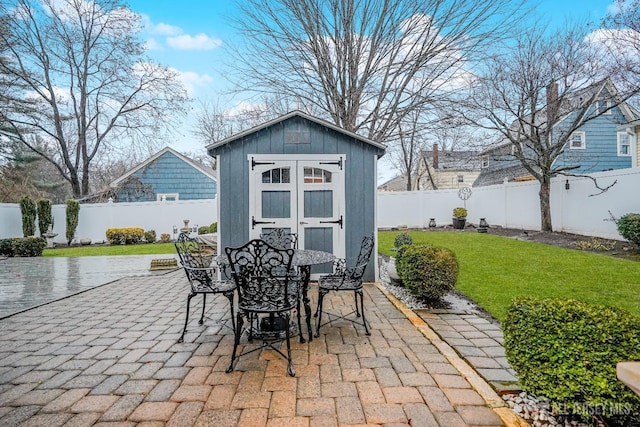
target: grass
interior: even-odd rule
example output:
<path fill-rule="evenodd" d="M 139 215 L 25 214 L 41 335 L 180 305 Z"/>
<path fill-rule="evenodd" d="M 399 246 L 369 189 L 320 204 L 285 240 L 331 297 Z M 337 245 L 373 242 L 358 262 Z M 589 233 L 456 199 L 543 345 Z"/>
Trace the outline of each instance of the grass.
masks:
<path fill-rule="evenodd" d="M 504 320 L 509 304 L 515 296 L 528 296 L 538 298 L 573 298 L 592 303 L 622 307 L 640 316 L 640 263 L 608 256 L 512 239 L 495 235 L 465 232 L 428 232 L 414 231 L 409 232 L 415 243 L 428 243 L 449 248 L 455 252 L 460 266 L 457 289 L 470 298 L 499 320 Z M 379 250 L 381 254 L 394 255 L 391 249 L 397 232 L 385 231 L 379 233 Z"/>
<path fill-rule="evenodd" d="M 102 245 L 80 246 L 67 247 L 61 248 L 45 249 L 43 253 L 44 257 L 66 257 L 89 256 L 135 255 L 162 254 L 176 254 L 176 250 L 173 243 L 156 243 L 152 244 L 122 245 Z"/>

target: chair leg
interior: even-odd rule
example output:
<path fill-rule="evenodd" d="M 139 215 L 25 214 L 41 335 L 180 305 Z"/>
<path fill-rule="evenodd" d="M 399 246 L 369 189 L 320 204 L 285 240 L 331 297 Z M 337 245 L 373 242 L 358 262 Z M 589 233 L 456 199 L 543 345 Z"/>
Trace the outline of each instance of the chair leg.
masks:
<path fill-rule="evenodd" d="M 356 291 L 356 292 L 360 299 L 360 304 L 362 316 L 363 323 L 365 330 L 366 335 L 371 335 L 368 325 L 366 320 L 364 307 L 363 302 L 363 293 L 362 289 L 360 289 Z"/>
<path fill-rule="evenodd" d="M 317 325 L 316 332 L 315 336 L 316 338 L 320 336 L 321 320 L 322 316 L 323 302 L 324 297 L 328 292 L 328 290 L 323 289 L 319 289 L 318 294 L 318 303 L 316 312 L 318 317 L 317 320 Z"/>
<path fill-rule="evenodd" d="M 359 309 L 358 302 L 358 290 L 354 290 L 354 297 L 355 307 L 356 317 L 361 317 L 360 313 L 361 309 L 363 312 L 363 308 L 361 304 Z"/>
<path fill-rule="evenodd" d="M 300 297 L 298 297 L 296 305 L 297 316 L 298 334 L 299 332 L 300 343 L 305 343 L 306 341 L 302 330 L 301 313 L 300 308 L 301 310 L 301 301 Z"/>
<path fill-rule="evenodd" d="M 288 367 L 287 371 L 289 376 L 295 377 L 295 371 L 293 365 L 291 350 L 290 339 L 290 328 L 288 327 L 290 320 L 290 314 L 286 314 L 285 316 L 282 316 L 287 326 L 285 331 L 286 339 L 287 353 Z"/>
<path fill-rule="evenodd" d="M 206 294 L 203 293 L 203 305 L 202 310 L 201 317 L 199 321 L 199 325 L 201 325 L 204 323 L 204 319 L 206 304 Z"/>
<path fill-rule="evenodd" d="M 243 323 L 243 319 L 242 314 L 238 311 L 236 321 L 236 330 L 234 336 L 234 346 L 229 367 L 226 369 L 226 373 L 233 372 L 234 368 L 234 363 L 236 358 L 237 350 L 240 340 L 242 327 Z"/>
<path fill-rule="evenodd" d="M 232 325 L 233 331 L 235 335 L 236 327 L 236 322 L 234 310 L 234 293 L 232 292 L 228 292 L 224 293 L 225 297 L 229 300 L 230 305 L 230 309 Z"/>
<path fill-rule="evenodd" d="M 184 336 L 187 330 L 187 326 L 189 318 L 190 304 L 191 299 L 196 295 L 194 293 L 190 293 L 187 298 L 187 308 L 186 313 L 185 322 L 182 334 L 180 338 L 178 339 L 178 343 L 182 343 L 184 340 Z"/>

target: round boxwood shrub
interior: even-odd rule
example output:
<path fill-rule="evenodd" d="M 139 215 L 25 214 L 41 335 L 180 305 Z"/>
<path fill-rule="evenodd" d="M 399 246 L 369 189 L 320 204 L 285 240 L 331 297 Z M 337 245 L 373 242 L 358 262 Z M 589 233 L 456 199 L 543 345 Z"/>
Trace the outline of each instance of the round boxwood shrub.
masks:
<path fill-rule="evenodd" d="M 144 232 L 144 238 L 146 242 L 151 243 L 155 243 L 156 241 L 156 234 L 155 230 L 148 230 Z"/>
<path fill-rule="evenodd" d="M 396 268 L 405 287 L 415 296 L 430 300 L 436 300 L 441 298 L 454 288 L 457 281 L 459 266 L 454 253 L 446 248 L 420 244 L 422 245 L 404 245 L 400 247 Z"/>
<path fill-rule="evenodd" d="M 41 237 L 37 237 L 32 236 L 13 240 L 13 248 L 15 256 L 24 257 L 31 257 L 42 256 L 43 251 L 46 246 L 46 240 Z"/>
<path fill-rule="evenodd" d="M 622 309 L 591 304 L 572 299 L 549 299 L 517 298 L 512 302 L 502 326 L 507 359 L 518 375 L 523 390 L 550 399 L 560 412 L 579 414 L 587 418 L 590 414 L 600 414 L 607 418 L 614 417 L 617 423 L 628 425 L 625 420 L 640 416 L 640 398 L 616 378 L 616 364 L 621 361 L 640 360 L 640 318 Z"/>
<path fill-rule="evenodd" d="M 411 245 L 413 244 L 413 240 L 411 236 L 406 232 L 403 232 L 396 235 L 394 242 L 394 248 L 398 249 L 399 248 L 404 245 Z"/>
<path fill-rule="evenodd" d="M 106 236 L 107 240 L 110 244 L 115 245 L 136 244 L 140 242 L 144 236 L 144 230 L 139 227 L 130 227 L 126 228 L 110 228 L 106 230 Z"/>
<path fill-rule="evenodd" d="M 640 251 L 640 214 L 634 213 L 630 213 L 623 216 L 616 221 L 617 228 L 620 235 L 628 241 L 636 245 Z"/>

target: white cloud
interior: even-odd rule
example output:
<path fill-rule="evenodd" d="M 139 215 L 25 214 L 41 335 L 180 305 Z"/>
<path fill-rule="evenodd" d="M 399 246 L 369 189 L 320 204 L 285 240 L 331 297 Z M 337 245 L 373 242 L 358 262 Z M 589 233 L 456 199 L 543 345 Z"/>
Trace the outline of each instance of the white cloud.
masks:
<path fill-rule="evenodd" d="M 167 38 L 167 44 L 175 49 L 184 50 L 211 50 L 220 47 L 223 42 L 219 39 L 212 38 L 203 33 L 200 33 L 195 36 L 187 35 L 183 35 Z"/>
<path fill-rule="evenodd" d="M 149 39 L 145 41 L 145 46 L 146 50 L 162 50 L 163 48 L 161 44 L 155 39 L 153 38 L 149 38 Z"/>
<path fill-rule="evenodd" d="M 170 36 L 175 36 L 183 33 L 183 30 L 179 27 L 168 24 L 163 23 L 159 23 L 153 25 L 149 27 L 149 33 Z"/>
<path fill-rule="evenodd" d="M 190 96 L 193 96 L 196 91 L 198 87 L 203 87 L 213 82 L 213 78 L 207 74 L 200 74 L 195 72 L 189 71 L 181 71 L 173 69 L 179 76 L 180 80 Z"/>

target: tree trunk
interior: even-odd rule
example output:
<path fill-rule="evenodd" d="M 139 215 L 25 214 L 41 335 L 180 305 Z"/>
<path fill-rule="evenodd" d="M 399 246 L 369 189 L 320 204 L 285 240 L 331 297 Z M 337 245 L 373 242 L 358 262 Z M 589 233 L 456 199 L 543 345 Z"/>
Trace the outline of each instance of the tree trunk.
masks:
<path fill-rule="evenodd" d="M 544 177 L 540 182 L 539 198 L 540 202 L 541 224 L 541 231 L 548 232 L 553 231 L 552 224 L 550 202 L 550 180 L 548 177 Z"/>

